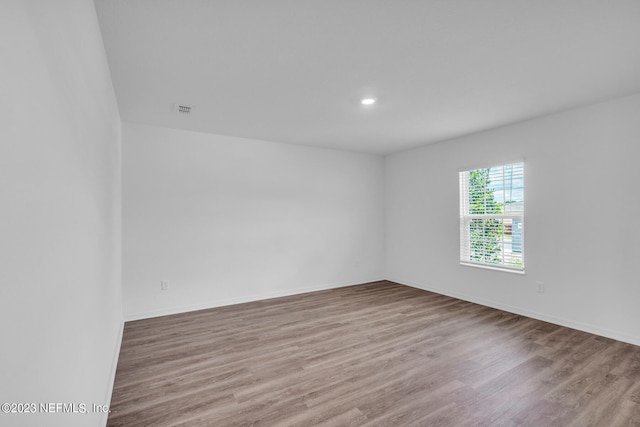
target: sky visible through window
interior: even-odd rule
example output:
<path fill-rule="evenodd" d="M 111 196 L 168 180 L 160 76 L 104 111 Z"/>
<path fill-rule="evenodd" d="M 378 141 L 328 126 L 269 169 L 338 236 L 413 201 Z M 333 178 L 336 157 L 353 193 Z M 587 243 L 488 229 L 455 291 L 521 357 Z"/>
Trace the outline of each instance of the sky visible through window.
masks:
<path fill-rule="evenodd" d="M 489 173 L 490 181 L 486 188 L 493 192 L 495 201 L 503 205 L 508 201 L 512 203 L 522 203 L 524 200 L 524 179 L 521 173 L 523 164 L 519 163 L 510 165 L 491 167 Z"/>

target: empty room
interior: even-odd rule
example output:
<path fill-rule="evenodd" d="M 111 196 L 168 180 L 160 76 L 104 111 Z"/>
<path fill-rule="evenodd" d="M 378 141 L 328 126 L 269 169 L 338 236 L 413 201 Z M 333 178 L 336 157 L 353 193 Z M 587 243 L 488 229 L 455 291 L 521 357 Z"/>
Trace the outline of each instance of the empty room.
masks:
<path fill-rule="evenodd" d="M 635 0 L 382 0 L 326 1 L 244 0 L 3 0 L 0 4 L 0 121 L 0 309 L 0 425 L 21 427 L 356 426 L 640 426 L 640 236 L 640 2 Z"/>

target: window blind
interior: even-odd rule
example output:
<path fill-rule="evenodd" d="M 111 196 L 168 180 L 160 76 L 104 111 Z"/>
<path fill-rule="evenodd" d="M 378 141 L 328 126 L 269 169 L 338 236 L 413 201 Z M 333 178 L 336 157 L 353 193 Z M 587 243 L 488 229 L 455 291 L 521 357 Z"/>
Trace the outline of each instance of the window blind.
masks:
<path fill-rule="evenodd" d="M 459 172 L 460 190 L 460 264 L 482 266 L 524 272 L 524 162 Z"/>

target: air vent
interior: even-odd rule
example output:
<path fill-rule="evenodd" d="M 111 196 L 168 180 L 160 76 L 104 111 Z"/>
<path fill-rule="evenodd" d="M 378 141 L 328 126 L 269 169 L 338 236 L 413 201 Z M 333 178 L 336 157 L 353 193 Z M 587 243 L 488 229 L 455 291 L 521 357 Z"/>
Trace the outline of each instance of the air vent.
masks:
<path fill-rule="evenodd" d="M 179 104 L 175 104 L 174 111 L 175 111 L 179 114 L 183 114 L 186 115 L 191 114 L 192 110 L 193 107 L 188 105 Z"/>

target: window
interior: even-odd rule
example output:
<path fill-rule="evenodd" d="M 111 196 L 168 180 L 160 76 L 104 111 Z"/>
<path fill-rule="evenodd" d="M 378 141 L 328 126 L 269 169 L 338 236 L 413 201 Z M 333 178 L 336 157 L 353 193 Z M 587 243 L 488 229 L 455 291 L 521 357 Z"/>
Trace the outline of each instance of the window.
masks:
<path fill-rule="evenodd" d="M 509 271 L 524 272 L 524 188 L 523 163 L 510 164 L 460 172 L 460 263 L 466 265 L 491 267 Z"/>

